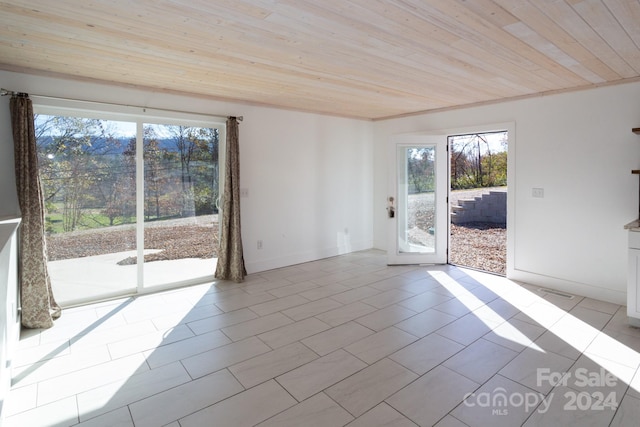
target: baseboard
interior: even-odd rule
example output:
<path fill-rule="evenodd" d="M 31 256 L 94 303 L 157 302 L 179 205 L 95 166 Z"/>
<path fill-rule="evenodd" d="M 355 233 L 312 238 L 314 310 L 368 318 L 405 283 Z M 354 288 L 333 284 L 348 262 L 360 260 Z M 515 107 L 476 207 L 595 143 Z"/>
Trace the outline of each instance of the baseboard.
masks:
<path fill-rule="evenodd" d="M 245 268 L 249 274 L 256 273 L 318 260 L 364 250 L 372 249 L 373 245 L 371 240 L 357 242 L 351 242 L 349 250 L 340 247 L 322 248 L 315 249 L 303 252 L 291 253 L 285 255 L 263 260 L 253 262 L 245 260 Z"/>
<path fill-rule="evenodd" d="M 536 286 L 556 290 L 574 295 L 588 297 L 594 299 L 621 305 L 626 305 L 626 291 L 620 291 L 567 280 L 516 269 L 508 273 L 507 277 L 512 280 L 521 281 Z"/>

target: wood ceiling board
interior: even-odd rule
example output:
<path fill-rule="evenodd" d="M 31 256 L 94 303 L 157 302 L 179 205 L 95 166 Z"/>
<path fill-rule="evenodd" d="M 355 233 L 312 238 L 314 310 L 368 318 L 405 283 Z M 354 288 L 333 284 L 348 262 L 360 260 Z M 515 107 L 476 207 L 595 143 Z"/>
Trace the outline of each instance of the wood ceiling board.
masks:
<path fill-rule="evenodd" d="M 510 7 L 510 12 L 521 19 L 526 21 L 528 26 L 542 37 L 551 42 L 559 49 L 578 62 L 581 66 L 595 74 L 605 81 L 614 81 L 622 78 L 622 76 L 616 72 L 604 62 L 587 49 L 561 27 L 557 25 L 547 16 L 529 2 L 517 2 L 517 6 L 513 7 L 513 2 L 509 0 L 498 0 L 503 7 Z"/>
<path fill-rule="evenodd" d="M 555 23 L 573 37 L 584 47 L 604 62 L 623 78 L 632 78 L 638 75 L 628 63 L 586 22 L 581 17 L 570 5 L 563 1 L 549 0 L 537 0 L 533 4 L 537 7 Z"/>
<path fill-rule="evenodd" d="M 328 114 L 371 119 L 449 108 L 634 80 L 640 76 L 640 0 L 326 0 L 319 2 L 312 0 L 176 0 L 171 2 L 108 0 L 57 0 L 0 0 L 0 60 L 6 69 L 19 69 L 160 90 Z"/>

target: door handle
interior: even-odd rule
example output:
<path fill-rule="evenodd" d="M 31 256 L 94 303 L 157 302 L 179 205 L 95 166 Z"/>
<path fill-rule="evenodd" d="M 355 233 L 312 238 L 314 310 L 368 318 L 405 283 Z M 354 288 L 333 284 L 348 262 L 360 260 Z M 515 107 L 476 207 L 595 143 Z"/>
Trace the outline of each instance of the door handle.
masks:
<path fill-rule="evenodd" d="M 387 209 L 389 219 L 390 218 L 394 218 L 395 216 L 394 197 L 390 196 L 388 198 L 388 205 L 386 209 Z"/>

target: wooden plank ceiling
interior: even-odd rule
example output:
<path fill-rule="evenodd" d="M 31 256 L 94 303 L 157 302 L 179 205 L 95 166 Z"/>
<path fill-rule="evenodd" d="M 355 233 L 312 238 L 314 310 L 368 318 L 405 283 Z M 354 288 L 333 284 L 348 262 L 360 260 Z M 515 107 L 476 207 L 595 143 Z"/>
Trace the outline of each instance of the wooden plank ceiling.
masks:
<path fill-rule="evenodd" d="M 640 77 L 640 0 L 170 0 L 0 0 L 0 69 L 52 75 L 64 75 L 147 88 L 356 118 L 377 119 L 412 113 L 636 80 Z"/>

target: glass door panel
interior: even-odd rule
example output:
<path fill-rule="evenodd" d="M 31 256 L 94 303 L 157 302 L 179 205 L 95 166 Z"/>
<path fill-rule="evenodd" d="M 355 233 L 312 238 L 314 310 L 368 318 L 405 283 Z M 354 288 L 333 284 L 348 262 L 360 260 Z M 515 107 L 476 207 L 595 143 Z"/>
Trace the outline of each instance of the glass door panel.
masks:
<path fill-rule="evenodd" d="M 435 181 L 435 146 L 397 146 L 398 174 L 397 203 L 398 207 L 397 234 L 397 245 L 399 253 L 435 253 L 435 198 L 436 194 Z"/>
<path fill-rule="evenodd" d="M 213 278 L 216 265 L 218 242 L 218 212 L 216 203 L 219 196 L 219 164 L 218 159 L 219 129 L 202 127 L 144 123 L 143 130 L 144 189 L 144 288 L 199 281 L 205 278 Z"/>
<path fill-rule="evenodd" d="M 46 235 L 49 259 L 48 267 L 56 300 L 63 306 L 130 293 L 136 289 L 137 283 L 136 267 L 128 264 L 127 259 L 136 254 L 136 170 L 135 151 L 129 150 L 129 141 L 135 137 L 135 123 L 120 121 L 45 115 L 35 116 L 39 168 L 45 202 Z"/>

